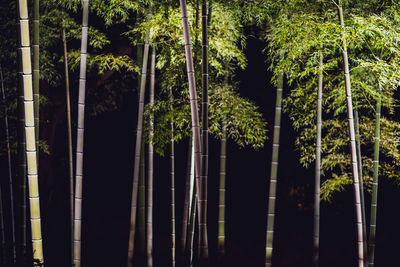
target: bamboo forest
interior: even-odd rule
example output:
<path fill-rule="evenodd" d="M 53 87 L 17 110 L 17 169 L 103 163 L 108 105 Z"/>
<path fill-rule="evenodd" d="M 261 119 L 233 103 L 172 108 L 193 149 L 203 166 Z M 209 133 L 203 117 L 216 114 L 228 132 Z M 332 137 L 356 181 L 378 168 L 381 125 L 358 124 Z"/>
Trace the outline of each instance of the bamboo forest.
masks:
<path fill-rule="evenodd" d="M 0 194 L 0 267 L 48 266 L 53 267 L 224 267 L 399 267 L 400 215 L 392 210 L 400 201 L 400 28 L 400 2 L 395 0 L 12 0 L 0 2 Z"/>

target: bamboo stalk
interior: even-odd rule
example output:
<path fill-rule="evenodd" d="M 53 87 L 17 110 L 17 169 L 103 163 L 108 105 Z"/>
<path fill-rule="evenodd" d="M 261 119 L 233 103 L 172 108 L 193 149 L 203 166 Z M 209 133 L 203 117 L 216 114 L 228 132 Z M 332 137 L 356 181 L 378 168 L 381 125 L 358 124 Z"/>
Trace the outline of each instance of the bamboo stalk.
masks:
<path fill-rule="evenodd" d="M 208 30 L 207 1 L 208 0 L 202 0 L 202 10 L 201 8 L 202 16 L 202 104 L 201 108 L 202 114 L 202 133 L 201 140 L 202 142 L 201 167 L 201 177 L 200 175 L 203 201 L 201 208 L 202 208 L 201 212 L 202 216 L 199 221 L 200 233 L 199 239 L 200 247 L 200 264 L 205 265 L 207 264 L 208 255 L 207 220 L 207 187 L 208 165 L 208 111 L 209 107 L 208 98 Z"/>
<path fill-rule="evenodd" d="M 195 164 L 194 141 L 192 140 L 191 162 L 190 175 L 190 184 L 189 182 L 190 192 L 189 221 L 187 238 L 186 243 L 186 250 L 185 254 L 186 258 L 183 263 L 189 263 L 183 266 L 189 265 L 187 266 L 192 266 L 193 262 L 193 252 L 194 250 L 193 245 L 195 225 L 196 214 L 197 190 L 197 183 L 195 183 Z"/>
<path fill-rule="evenodd" d="M 63 20 L 62 36 L 64 56 L 65 83 L 66 91 L 66 96 L 67 118 L 68 144 L 69 166 L 69 172 L 70 208 L 70 219 L 71 253 L 71 267 L 73 264 L 74 239 L 74 191 L 73 168 L 73 160 L 72 137 L 71 117 L 70 96 L 69 78 L 68 61 L 68 54 L 66 37 L 64 21 Z"/>
<path fill-rule="evenodd" d="M 147 218 L 146 222 L 147 226 L 147 266 L 149 267 L 153 266 L 153 172 L 153 165 L 154 149 L 153 145 L 154 127 L 154 115 L 155 114 L 151 113 L 150 120 L 150 141 L 148 145 L 148 178 L 147 201 Z M 152 108 L 154 104 L 155 75 L 155 71 L 156 53 L 155 48 L 153 48 L 151 58 L 150 84 L 150 99 L 149 103 Z"/>
<path fill-rule="evenodd" d="M 278 86 L 276 92 L 276 96 L 275 117 L 273 139 L 272 157 L 270 177 L 269 191 L 268 204 L 267 223 L 266 244 L 266 259 L 265 266 L 268 267 L 272 266 L 273 243 L 274 227 L 275 213 L 276 191 L 277 180 L 279 148 L 279 141 L 280 133 L 282 101 L 283 81 L 283 74 L 284 73 L 280 74 Z"/>
<path fill-rule="evenodd" d="M 200 262 L 206 262 L 208 258 L 208 247 L 206 221 L 206 214 L 201 211 L 206 210 L 202 207 L 206 204 L 205 188 L 202 188 L 203 184 L 200 177 L 202 173 L 201 169 L 201 148 L 200 131 L 198 113 L 197 96 L 194 70 L 192 50 L 190 38 L 189 26 L 187 10 L 186 4 L 186 0 L 180 0 L 184 40 L 185 44 L 185 51 L 189 88 L 192 123 L 192 127 L 195 155 L 195 173 L 197 186 L 198 198 L 197 204 L 198 208 L 199 221 L 201 225 L 199 235 L 202 243 L 201 245 Z"/>
<path fill-rule="evenodd" d="M 40 100 L 39 89 L 39 82 L 40 78 L 39 73 L 39 41 L 40 37 L 39 26 L 39 18 L 40 14 L 39 7 L 40 7 L 39 0 L 34 0 L 33 24 L 33 40 L 32 44 L 33 52 L 33 69 L 32 67 L 33 75 L 33 87 L 34 109 L 35 130 L 36 144 L 38 156 L 37 160 L 39 160 L 39 107 L 40 103 L 39 98 Z"/>
<path fill-rule="evenodd" d="M 138 248 L 140 258 L 146 258 L 146 219 L 145 198 L 146 198 L 145 193 L 145 144 L 143 136 L 142 141 L 140 156 L 140 169 L 138 187 L 138 220 L 137 224 L 138 232 L 138 238 L 139 244 Z M 141 264 L 145 263 L 141 260 Z"/>
<path fill-rule="evenodd" d="M 6 134 L 7 155 L 8 157 L 8 167 L 9 181 L 12 182 L 11 160 L 10 145 L 9 135 L 8 122 L 7 110 L 4 84 L 3 73 L 1 63 L 0 65 L 0 75 L 2 95 L 2 99 L 4 111 L 4 119 Z M 3 196 L 2 191 L 1 184 L 0 187 L 0 224 L 1 246 L 1 254 L 2 256 L 0 262 L 4 267 L 7 263 L 7 258 L 5 236 L 3 205 L 2 196 Z M 14 229 L 14 216 L 12 216 L 12 224 Z M 13 249 L 15 253 L 15 244 L 13 244 Z M 14 265 L 15 263 L 15 255 L 14 253 Z M 11 202 L 11 203 L 13 207 L 13 202 Z M 12 190 L 11 193 L 12 195 Z"/>
<path fill-rule="evenodd" d="M 223 260 L 225 255 L 225 215 L 226 203 L 225 199 L 226 195 L 226 155 L 227 155 L 226 151 L 227 141 L 226 127 L 226 123 L 227 122 L 223 121 L 222 131 L 222 135 L 220 153 L 220 171 L 219 194 L 219 203 L 218 208 L 219 212 L 218 217 L 218 256 L 220 260 Z"/>
<path fill-rule="evenodd" d="M 175 267 L 176 263 L 176 238 L 175 227 L 176 229 L 175 220 L 175 157 L 174 134 L 174 122 L 172 117 L 170 124 L 171 133 L 170 140 L 171 141 L 170 146 L 170 191 L 171 201 L 170 205 L 171 219 L 170 225 L 171 229 L 171 262 L 172 267 Z M 170 109 L 173 110 L 173 97 L 172 88 L 170 88 L 170 103 L 171 101 Z"/>
<path fill-rule="evenodd" d="M 27 170 L 29 185 L 29 192 L 30 212 L 32 235 L 33 261 L 43 265 L 44 260 L 43 255 L 43 251 L 41 229 L 40 208 L 39 197 L 38 176 L 37 157 L 35 131 L 33 94 L 32 85 L 32 73 L 31 56 L 29 34 L 29 22 L 27 0 L 19 0 L 18 4 L 19 8 L 20 36 L 19 42 L 20 48 L 18 49 L 20 61 L 20 79 L 24 89 L 25 130 L 26 144 L 25 148 L 27 161 Z"/>
<path fill-rule="evenodd" d="M 346 91 L 347 105 L 348 118 L 349 126 L 349 132 L 351 151 L 352 169 L 353 175 L 353 179 L 355 194 L 356 221 L 357 231 L 358 253 L 358 267 L 364 267 L 364 250 L 363 246 L 364 244 L 363 237 L 362 214 L 361 201 L 359 181 L 359 177 L 357 161 L 357 157 L 355 139 L 355 134 L 354 121 L 352 99 L 351 86 L 349 68 L 345 29 L 343 15 L 343 11 L 341 1 L 339 1 L 338 9 L 339 13 L 339 18 L 342 29 L 342 38 L 343 46 L 342 50 L 344 65 L 345 87 Z"/>
<path fill-rule="evenodd" d="M 319 243 L 320 235 L 319 237 L 320 227 L 320 187 L 321 165 L 321 149 L 322 127 L 322 101 L 323 79 L 323 71 L 322 73 L 323 65 L 323 55 L 320 51 L 319 74 L 318 87 L 317 110 L 317 129 L 316 152 L 315 177 L 315 185 L 314 208 L 314 219 L 313 242 L 313 263 L 315 267 L 319 266 Z"/>
<path fill-rule="evenodd" d="M 131 209 L 130 222 L 130 228 L 128 250 L 128 257 L 127 266 L 132 267 L 133 263 L 134 240 L 135 238 L 136 214 L 138 189 L 139 171 L 140 157 L 142 133 L 144 101 L 147 72 L 147 65 L 149 50 L 149 28 L 146 34 L 145 39 L 144 52 L 141 77 L 140 88 L 140 93 L 138 107 L 138 116 L 136 136 L 135 154 L 134 169 L 134 173 L 132 189 Z M 151 15 L 149 11 L 149 16 Z"/>
<path fill-rule="evenodd" d="M 371 211 L 370 229 L 369 242 L 369 257 L 368 266 L 373 267 L 374 265 L 375 254 L 376 232 L 377 207 L 378 190 L 379 176 L 379 160 L 380 138 L 380 129 L 381 107 L 381 85 L 379 85 L 379 97 L 376 104 L 375 126 L 374 147 L 374 168 L 372 188 Z"/>
<path fill-rule="evenodd" d="M 82 216 L 82 204 L 83 170 L 84 128 L 85 106 L 86 77 L 87 57 L 88 26 L 89 8 L 89 0 L 83 0 L 82 34 L 81 44 L 80 65 L 79 93 L 78 104 L 78 114 L 77 137 L 76 160 L 75 192 L 74 223 L 74 267 L 80 267 L 81 263 L 81 238 Z"/>

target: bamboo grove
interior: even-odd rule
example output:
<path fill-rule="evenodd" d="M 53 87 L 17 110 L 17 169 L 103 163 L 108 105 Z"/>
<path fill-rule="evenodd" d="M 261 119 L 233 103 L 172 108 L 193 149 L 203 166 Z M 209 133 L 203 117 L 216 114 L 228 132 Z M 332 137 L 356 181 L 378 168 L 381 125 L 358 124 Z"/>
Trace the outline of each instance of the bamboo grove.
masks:
<path fill-rule="evenodd" d="M 381 181 L 397 184 L 400 180 L 400 130 L 397 89 L 400 85 L 400 3 L 387 0 L 277 0 L 226 1 L 222 0 L 159 1 L 141 0 L 19 0 L 0 3 L 0 29 L 4 36 L 0 40 L 1 123 L 0 144 L 1 175 L 0 188 L 0 266 L 100 266 L 89 262 L 89 255 L 95 255 L 106 266 L 242 266 L 230 259 L 239 249 L 229 244 L 235 237 L 231 210 L 247 209 L 261 218 L 262 228 L 257 234 L 263 242 L 253 242 L 263 257 L 255 266 L 284 266 L 281 223 L 285 220 L 282 201 L 292 192 L 281 193 L 288 167 L 285 158 L 293 152 L 302 168 L 315 170 L 306 178 L 310 223 L 307 266 L 325 266 L 330 260 L 326 252 L 324 206 L 343 203 L 338 199 L 349 191 L 354 197 L 345 204 L 354 216 L 345 219 L 352 225 L 352 258 L 347 266 L 384 266 L 384 238 L 380 239 Z M 258 190 L 241 194 L 239 198 L 260 199 L 260 209 L 242 205 L 233 207 L 233 184 L 255 184 L 253 177 L 241 177 L 232 171 L 235 164 L 247 169 L 248 159 L 232 160 L 237 147 L 265 158 L 263 169 L 263 195 L 253 196 Z M 253 57 L 263 58 L 263 70 L 269 83 L 245 91 L 262 91 L 272 105 L 264 109 L 242 95 L 243 74 Z M 120 161 L 120 167 L 100 174 L 102 162 Z M 125 116 L 112 121 L 113 127 L 102 122 L 110 114 Z M 250 41 L 263 45 L 259 52 L 246 49 Z M 119 250 L 122 259 L 108 259 L 110 250 Z M 119 243 L 106 243 L 105 235 L 118 236 Z M 109 190 L 99 189 L 95 183 L 107 180 Z M 284 144 L 294 140 L 294 151 L 287 151 Z M 118 224 L 120 229 L 99 226 L 108 222 Z M 118 132 L 115 122 L 130 130 Z M 95 231 L 100 244 L 88 238 Z M 104 138 L 109 131 L 119 138 Z M 97 120 L 102 123 L 96 131 L 93 127 Z M 117 154 L 107 154 L 111 146 Z M 169 199 L 160 209 L 161 199 Z M 258 221 L 249 222 L 256 229 Z M 159 260 L 165 253 L 167 262 Z M 287 131 L 289 125 L 293 130 L 293 135 Z M 342 229 L 333 229 L 338 236 Z"/>

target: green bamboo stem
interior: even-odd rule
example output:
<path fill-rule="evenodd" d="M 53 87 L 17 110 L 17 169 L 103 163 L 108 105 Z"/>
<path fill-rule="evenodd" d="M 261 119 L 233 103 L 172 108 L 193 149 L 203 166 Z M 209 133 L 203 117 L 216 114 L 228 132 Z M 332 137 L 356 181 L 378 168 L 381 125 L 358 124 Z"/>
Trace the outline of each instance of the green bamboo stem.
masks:
<path fill-rule="evenodd" d="M 130 222 L 130 228 L 128 248 L 128 257 L 127 266 L 132 267 L 133 263 L 134 242 L 135 238 L 136 217 L 137 201 L 138 189 L 139 171 L 141 144 L 142 135 L 144 102 L 145 90 L 147 74 L 147 65 L 149 50 L 149 29 L 148 29 L 145 37 L 144 54 L 143 58 L 141 78 L 140 87 L 140 92 L 138 104 L 138 116 L 136 136 L 135 154 L 134 169 L 134 173 L 132 189 L 131 209 Z M 151 15 L 149 11 L 149 16 Z"/>
<path fill-rule="evenodd" d="M 200 262 L 208 259 L 207 225 L 207 187 L 208 165 L 208 111 L 209 107 L 208 98 L 208 30 L 207 1 L 208 0 L 202 0 L 202 10 L 201 8 L 202 16 L 202 103 L 201 107 L 202 115 L 202 134 L 201 139 L 202 143 L 201 166 L 202 166 L 201 170 L 202 172 L 200 177 L 201 181 L 201 185 L 203 198 L 202 209 L 201 213 L 203 217 L 199 222 L 199 227 L 201 228 L 200 233 L 203 234 L 199 236 L 200 250 Z M 202 265 L 206 265 L 206 262 L 201 262 Z"/>
<path fill-rule="evenodd" d="M 2 95 L 2 99 L 4 111 L 4 119 L 6 134 L 7 153 L 8 157 L 8 169 L 9 179 L 12 183 L 11 161 L 10 144 L 9 136 L 8 121 L 6 102 L 5 91 L 4 83 L 3 74 L 1 63 L 0 66 L 0 76 Z M 7 258 L 5 237 L 4 224 L 4 212 L 3 214 L 2 189 L 0 185 L 0 222 L 1 254 L 2 258 L 1 256 L 0 264 L 4 266 L 7 264 Z M 14 221 L 13 220 L 12 225 L 14 225 Z M 15 216 L 12 216 L 12 221 L 14 217 Z M 14 253 L 15 251 L 15 245 L 14 247 Z M 10 203 L 13 205 L 13 202 Z M 15 265 L 15 260 L 14 263 Z"/>
<path fill-rule="evenodd" d="M 83 0 L 82 36 L 81 43 L 80 66 L 79 92 L 78 105 L 77 143 L 76 154 L 76 167 L 75 186 L 74 228 L 74 267 L 80 267 L 81 263 L 81 236 L 82 214 L 82 208 L 83 166 L 84 132 L 85 102 L 86 80 L 87 54 L 88 28 L 89 6 L 89 0 Z"/>
<path fill-rule="evenodd" d="M 32 73 L 31 56 L 29 34 L 29 22 L 27 0 L 21 0 L 18 2 L 19 12 L 20 32 L 19 47 L 18 51 L 21 64 L 20 65 L 20 79 L 24 89 L 25 130 L 26 144 L 25 148 L 27 161 L 27 170 L 29 189 L 30 215 L 31 221 L 33 257 L 34 261 L 40 264 L 44 263 L 41 229 L 40 208 L 39 197 L 38 176 L 37 157 L 35 131 L 34 110 L 32 83 Z"/>
<path fill-rule="evenodd" d="M 150 117 L 150 141 L 148 145 L 148 172 L 147 207 L 146 227 L 147 231 L 147 266 L 149 267 L 153 266 L 153 172 L 153 165 L 154 149 L 153 145 L 154 127 L 154 114 L 152 113 Z M 150 80 L 150 92 L 149 96 L 150 100 L 149 103 L 151 107 L 154 105 L 154 99 L 155 77 L 155 73 L 156 53 L 155 48 L 153 48 L 151 57 Z"/>
<path fill-rule="evenodd" d="M 346 91 L 349 132 L 351 151 L 352 168 L 353 176 L 353 181 L 355 193 L 356 222 L 357 230 L 358 256 L 358 267 L 364 267 L 364 250 L 362 213 L 361 202 L 359 179 L 358 167 L 357 162 L 357 156 L 355 138 L 355 132 L 353 110 L 352 97 L 350 77 L 349 68 L 347 48 L 345 29 L 343 15 L 343 11 L 341 1 L 339 1 L 338 10 L 339 14 L 339 18 L 342 29 L 342 40 L 343 46 L 342 50 L 344 65 L 345 87 Z"/>
<path fill-rule="evenodd" d="M 198 199 L 197 203 L 198 207 L 199 223 L 201 225 L 199 235 L 201 242 L 200 262 L 206 262 L 208 258 L 208 246 L 207 235 L 206 220 L 207 214 L 202 211 L 207 209 L 202 207 L 206 204 L 206 191 L 202 186 L 207 184 L 201 182 L 201 178 L 200 177 L 202 173 L 201 169 L 201 151 L 200 128 L 199 124 L 198 111 L 196 87 L 191 43 L 190 39 L 189 24 L 186 4 L 186 0 L 180 0 L 184 40 L 185 46 L 185 51 L 189 89 L 192 123 L 192 127 L 195 155 L 195 172 L 198 195 Z"/>
<path fill-rule="evenodd" d="M 145 192 L 145 144 L 143 136 L 142 138 L 141 152 L 140 159 L 140 169 L 138 187 L 139 192 L 138 193 L 138 220 L 137 224 L 138 232 L 138 237 L 139 245 L 138 248 L 140 257 L 145 257 L 146 245 L 146 220 L 145 197 L 146 199 Z"/>
<path fill-rule="evenodd" d="M 315 185 L 314 208 L 314 219 L 313 242 L 313 264 L 315 267 L 319 266 L 319 243 L 320 235 L 319 237 L 320 227 L 320 187 L 321 165 L 321 149 L 322 127 L 322 101 L 323 79 L 323 71 L 322 73 L 323 65 L 323 56 L 321 51 L 320 53 L 319 72 L 317 104 L 317 129 L 316 152 L 315 177 Z"/>
<path fill-rule="evenodd" d="M 225 199 L 226 195 L 226 154 L 227 156 L 226 150 L 227 142 L 226 123 L 227 122 L 223 121 L 222 131 L 222 135 L 220 153 L 220 171 L 219 194 L 219 200 L 218 211 L 219 209 L 218 218 L 218 256 L 220 260 L 223 260 L 225 253 L 225 211 L 226 203 Z"/>
<path fill-rule="evenodd" d="M 283 74 L 284 73 L 280 74 L 278 86 L 276 92 L 275 120 L 274 125 L 273 141 L 272 156 L 270 178 L 269 190 L 268 205 L 267 222 L 266 245 L 266 259 L 265 266 L 268 267 L 272 266 L 273 242 L 274 229 L 275 211 L 276 194 L 277 176 L 278 169 L 279 147 L 279 141 L 280 133 L 282 101 L 283 81 Z"/>
<path fill-rule="evenodd" d="M 68 54 L 66 37 L 64 21 L 63 22 L 62 31 L 62 35 L 64 58 L 65 81 L 66 93 L 67 120 L 68 144 L 69 166 L 69 172 L 70 208 L 70 221 L 71 251 L 71 266 L 73 265 L 74 231 L 74 190 L 73 185 L 74 187 L 73 172 L 73 160 L 72 137 L 71 117 L 70 96 L 69 78 L 68 59 Z"/>
<path fill-rule="evenodd" d="M 368 266 L 373 267 L 374 265 L 375 252 L 376 234 L 377 205 L 378 192 L 379 172 L 379 160 L 380 138 L 380 129 L 381 107 L 381 85 L 379 85 L 379 97 L 376 104 L 375 126 L 374 147 L 374 167 L 372 188 L 371 211 L 370 229 L 369 240 L 369 255 Z"/>
<path fill-rule="evenodd" d="M 33 24 L 33 40 L 32 44 L 33 52 L 33 69 L 32 67 L 33 75 L 33 87 L 34 109 L 35 130 L 36 144 L 38 156 L 37 160 L 39 160 L 39 102 L 39 79 L 40 81 L 39 72 L 39 41 L 40 37 L 39 26 L 39 18 L 40 14 L 39 7 L 40 7 L 39 0 L 34 0 Z"/>

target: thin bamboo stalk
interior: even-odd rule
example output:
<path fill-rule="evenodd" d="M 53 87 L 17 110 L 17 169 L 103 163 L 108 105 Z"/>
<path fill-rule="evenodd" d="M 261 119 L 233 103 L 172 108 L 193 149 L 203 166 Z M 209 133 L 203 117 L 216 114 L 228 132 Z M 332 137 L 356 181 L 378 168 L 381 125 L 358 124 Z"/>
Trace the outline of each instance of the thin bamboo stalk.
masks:
<path fill-rule="evenodd" d="M 197 205 L 199 206 L 198 211 L 200 226 L 201 224 L 199 235 L 201 242 L 200 262 L 204 265 L 208 258 L 208 247 L 206 221 L 206 216 L 203 212 L 206 199 L 204 193 L 205 189 L 201 187 L 205 184 L 201 182 L 201 153 L 200 127 L 199 124 L 198 111 L 196 87 L 191 43 L 190 39 L 189 24 L 186 4 L 186 0 L 180 0 L 184 40 L 185 44 L 185 51 L 189 88 L 192 122 L 192 126 L 195 155 L 195 173 L 197 186 L 198 198 Z"/>
<path fill-rule="evenodd" d="M 147 74 L 147 65 L 149 50 L 149 28 L 146 33 L 145 40 L 142 68 L 140 87 L 140 92 L 138 104 L 138 116 L 136 136 L 135 154 L 134 169 L 134 173 L 132 189 L 131 209 L 130 222 L 130 228 L 128 250 L 128 257 L 127 266 L 132 267 L 133 263 L 134 240 L 135 238 L 136 216 L 137 202 L 138 190 L 139 170 L 142 133 L 144 101 L 146 80 Z M 151 15 L 149 11 L 149 16 Z"/>
<path fill-rule="evenodd" d="M 64 21 L 63 22 L 62 35 L 64 58 L 65 81 L 66 93 L 67 120 L 68 144 L 69 166 L 69 173 L 70 207 L 70 219 L 71 255 L 71 267 L 73 264 L 74 239 L 74 195 L 73 164 L 73 159 L 72 136 L 71 117 L 70 96 L 69 77 L 68 58 L 68 54 L 66 37 Z"/>
<path fill-rule="evenodd" d="M 32 235 L 33 261 L 40 264 L 44 263 L 41 229 L 40 208 L 39 197 L 38 176 L 37 157 L 35 131 L 33 93 L 32 86 L 32 73 L 31 56 L 29 34 L 29 22 L 27 0 L 21 0 L 18 2 L 19 12 L 20 32 L 19 47 L 18 51 L 21 64 L 20 65 L 20 79 L 24 89 L 25 130 L 26 144 L 25 148 L 27 161 L 27 170 L 29 185 L 29 192 L 30 212 Z"/>
<path fill-rule="evenodd" d="M 150 117 L 150 141 L 148 145 L 148 172 L 147 207 L 147 217 L 146 221 L 147 227 L 147 266 L 149 267 L 153 266 L 153 172 L 153 165 L 154 149 L 153 145 L 154 127 L 154 114 L 152 113 Z M 154 100 L 155 78 L 155 71 L 156 53 L 155 48 L 153 48 L 151 57 L 150 80 L 150 99 L 149 103 L 151 107 L 154 105 Z"/>
<path fill-rule="evenodd" d="M 33 24 L 33 40 L 32 44 L 33 52 L 33 69 L 32 67 L 33 75 L 33 80 L 34 108 L 35 130 L 36 144 L 38 156 L 38 161 L 39 159 L 39 102 L 40 97 L 39 92 L 39 79 L 40 81 L 39 72 L 39 41 L 40 37 L 39 26 L 39 19 L 40 13 L 39 9 L 40 5 L 39 0 L 34 0 Z"/>
<path fill-rule="evenodd" d="M 199 223 L 200 231 L 201 235 L 199 236 L 200 250 L 200 261 L 208 260 L 207 215 L 207 187 L 208 165 L 208 110 L 209 106 L 208 99 L 208 25 L 207 4 L 207 0 L 202 0 L 202 10 L 201 8 L 202 16 L 202 104 L 201 108 L 202 114 L 202 134 L 201 139 L 202 143 L 201 166 L 202 166 L 201 170 L 202 172 L 200 177 L 201 183 L 203 202 L 201 208 L 202 208 L 201 213 L 203 217 L 200 217 Z M 202 262 L 203 265 L 207 264 L 206 262 Z"/>
<path fill-rule="evenodd" d="M 279 147 L 279 141 L 280 133 L 282 101 L 283 81 L 283 74 L 284 73 L 280 74 L 278 86 L 276 92 L 275 120 L 274 125 L 273 141 L 272 156 L 270 178 L 269 190 L 268 205 L 267 224 L 266 243 L 266 259 L 265 266 L 268 267 L 272 266 L 273 242 L 274 229 L 275 209 L 276 195 L 277 175 L 278 169 Z"/>
<path fill-rule="evenodd" d="M 372 189 L 371 210 L 370 230 L 369 241 L 369 257 L 368 266 L 373 267 L 374 265 L 375 254 L 376 232 L 377 207 L 378 190 L 379 176 L 379 160 L 380 138 L 380 129 L 381 107 L 381 85 L 379 85 L 379 97 L 376 104 L 375 125 L 374 148 L 374 168 Z"/>
<path fill-rule="evenodd" d="M 74 215 L 74 267 L 80 267 L 81 263 L 81 238 L 82 216 L 82 198 L 83 176 L 84 129 L 85 105 L 86 78 L 87 56 L 88 27 L 89 7 L 89 0 L 83 0 L 82 34 L 81 44 L 80 65 L 79 93 L 78 104 L 78 114 L 77 137 L 76 160 L 75 193 L 74 202 L 75 200 Z"/>
<path fill-rule="evenodd" d="M 351 85 L 350 78 L 348 58 L 346 38 L 342 6 L 341 1 L 339 1 L 338 10 L 339 14 L 339 18 L 342 29 L 342 38 L 343 46 L 342 50 L 344 65 L 345 87 L 346 91 L 347 105 L 348 118 L 349 126 L 349 132 L 351 151 L 352 169 L 353 175 L 353 179 L 355 194 L 356 221 L 357 231 L 358 253 L 358 267 L 364 267 L 364 252 L 363 229 L 361 201 L 359 181 L 359 177 L 357 161 L 357 157 L 355 139 L 355 134 L 354 121 L 352 99 Z"/>
<path fill-rule="evenodd" d="M 146 200 L 145 191 L 145 144 L 143 136 L 142 138 L 141 152 L 140 159 L 140 169 L 138 187 L 138 220 L 137 224 L 138 232 L 138 239 L 139 243 L 138 248 L 139 254 L 141 258 L 146 258 L 146 215 L 145 198 Z M 141 265 L 143 265 L 145 261 L 140 261 Z"/>
<path fill-rule="evenodd" d="M 194 250 L 193 245 L 195 225 L 196 214 L 197 190 L 197 185 L 195 182 L 195 163 L 194 142 L 192 139 L 191 165 L 190 172 L 190 198 L 189 215 L 190 213 L 189 220 L 188 231 L 186 243 L 186 249 L 185 256 L 187 257 L 184 262 L 189 264 L 184 264 L 184 266 L 189 265 L 187 266 L 192 266 L 193 262 L 193 252 Z"/>
<path fill-rule="evenodd" d="M 170 206 L 171 218 L 170 224 L 171 230 L 171 263 L 172 267 L 175 267 L 176 263 L 176 235 L 175 230 L 176 226 L 175 221 L 175 156 L 174 133 L 174 123 L 173 119 L 171 119 L 170 126 L 171 132 L 170 141 L 170 188 L 171 204 L 170 202 L 171 208 Z M 170 109 L 173 110 L 173 97 L 172 88 L 170 88 L 170 103 L 171 101 Z"/>
<path fill-rule="evenodd" d="M 6 104 L 5 90 L 3 74 L 2 67 L 0 63 L 0 75 L 2 95 L 2 99 L 4 111 L 4 119 L 6 134 L 6 140 L 8 160 L 8 169 L 9 179 L 12 183 L 11 159 L 10 146 L 9 134 L 8 123 L 7 109 Z M 4 224 L 4 219 L 3 206 L 2 195 L 3 197 L 2 191 L 1 184 L 0 187 L 0 220 L 1 250 L 1 254 L 2 256 L 0 262 L 3 266 L 7 264 L 7 258 L 5 237 Z M 14 228 L 14 216 L 12 216 L 12 224 Z M 15 245 L 13 245 L 14 249 L 14 254 L 15 252 Z M 15 253 L 14 255 L 14 261 L 15 259 Z M 13 205 L 13 202 L 10 203 Z M 14 263 L 15 265 L 15 260 Z"/>
<path fill-rule="evenodd" d="M 322 127 L 322 101 L 323 79 L 323 71 L 322 73 L 323 65 L 323 55 L 320 51 L 319 74 L 318 86 L 317 107 L 317 127 L 316 150 L 315 178 L 315 185 L 314 208 L 314 219 L 313 242 L 313 263 L 315 267 L 319 266 L 319 243 L 320 235 L 319 237 L 320 227 L 320 187 L 321 165 L 321 149 Z"/>
<path fill-rule="evenodd" d="M 218 208 L 219 212 L 218 217 L 218 256 L 221 261 L 224 259 L 225 253 L 225 211 L 226 203 L 225 199 L 226 195 L 226 154 L 227 156 L 226 150 L 227 142 L 226 123 L 227 122 L 223 121 L 222 130 L 222 135 L 220 153 L 220 170 L 219 193 L 219 201 Z"/>

